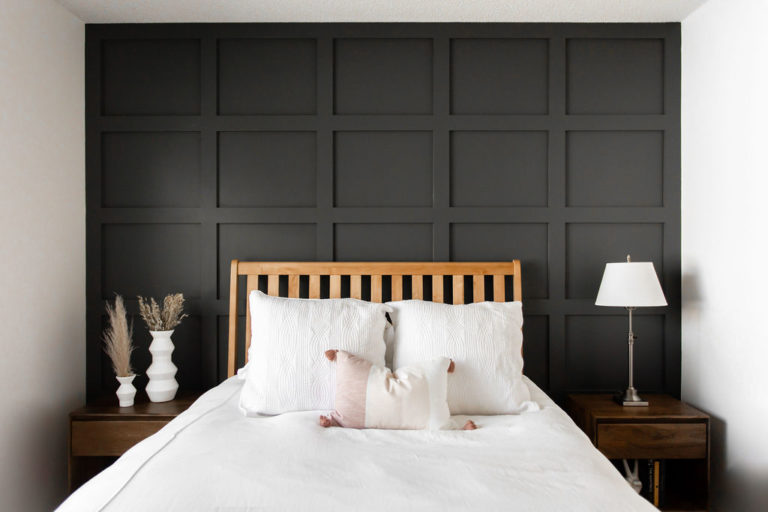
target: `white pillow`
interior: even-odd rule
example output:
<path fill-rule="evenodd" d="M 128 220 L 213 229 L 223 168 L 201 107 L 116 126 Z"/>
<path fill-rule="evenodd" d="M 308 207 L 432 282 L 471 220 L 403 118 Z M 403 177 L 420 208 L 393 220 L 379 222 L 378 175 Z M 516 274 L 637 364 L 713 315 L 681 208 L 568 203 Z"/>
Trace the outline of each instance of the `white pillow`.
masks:
<path fill-rule="evenodd" d="M 354 299 L 294 299 L 268 296 L 258 291 L 252 291 L 249 298 L 252 328 L 251 344 L 249 350 L 249 367 L 240 398 L 240 408 L 246 415 L 265 414 L 279 414 L 290 411 L 311 410 L 332 410 L 334 405 L 335 366 L 322 355 L 326 350 L 333 348 L 347 351 L 380 366 L 384 365 L 385 345 L 383 337 L 386 321 L 385 313 L 392 310 L 387 305 L 366 302 Z"/>
<path fill-rule="evenodd" d="M 452 414 L 477 414 L 484 415 L 516 413 L 523 409 L 524 403 L 530 400 L 530 392 L 523 379 L 522 336 L 523 319 L 521 302 L 484 302 L 465 305 L 453 305 L 416 300 L 389 302 L 394 311 L 390 314 L 395 328 L 394 367 L 411 366 L 417 362 L 442 357 L 450 357 L 455 363 L 455 372 L 448 380 L 448 404 Z"/>

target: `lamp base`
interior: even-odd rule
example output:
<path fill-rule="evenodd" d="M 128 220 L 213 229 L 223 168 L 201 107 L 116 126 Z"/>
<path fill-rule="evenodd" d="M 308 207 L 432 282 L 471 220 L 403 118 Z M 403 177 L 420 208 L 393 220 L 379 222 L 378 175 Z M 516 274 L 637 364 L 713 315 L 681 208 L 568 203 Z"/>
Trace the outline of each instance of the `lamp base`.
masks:
<path fill-rule="evenodd" d="M 617 394 L 614 398 L 616 402 L 623 406 L 632 407 L 642 407 L 650 405 L 647 401 L 641 398 L 634 387 L 630 387 L 625 391 Z"/>

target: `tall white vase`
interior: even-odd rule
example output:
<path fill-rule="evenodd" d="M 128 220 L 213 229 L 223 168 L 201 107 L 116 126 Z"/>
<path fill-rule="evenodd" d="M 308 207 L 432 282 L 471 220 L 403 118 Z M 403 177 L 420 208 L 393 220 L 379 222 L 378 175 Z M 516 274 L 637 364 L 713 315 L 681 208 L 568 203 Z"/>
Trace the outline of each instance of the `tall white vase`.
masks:
<path fill-rule="evenodd" d="M 174 378 L 178 368 L 173 364 L 171 356 L 175 348 L 171 340 L 171 336 L 174 331 L 171 330 L 167 331 L 150 331 L 153 340 L 148 349 L 152 355 L 152 362 L 147 371 L 149 381 L 146 390 L 150 400 L 153 402 L 164 402 L 172 400 L 175 396 L 178 389 L 178 383 Z"/>
<path fill-rule="evenodd" d="M 137 391 L 132 382 L 136 375 L 132 375 L 123 377 L 115 376 L 120 385 L 116 392 L 119 402 L 119 407 L 129 407 L 134 405 L 134 399 Z"/>

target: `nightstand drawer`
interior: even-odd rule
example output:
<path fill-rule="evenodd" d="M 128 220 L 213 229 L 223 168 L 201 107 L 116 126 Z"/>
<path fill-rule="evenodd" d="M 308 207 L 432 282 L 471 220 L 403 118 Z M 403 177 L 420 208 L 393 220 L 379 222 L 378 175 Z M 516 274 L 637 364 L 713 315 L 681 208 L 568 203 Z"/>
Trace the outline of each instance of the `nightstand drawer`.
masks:
<path fill-rule="evenodd" d="M 668 459 L 678 459 L 707 458 L 707 432 L 705 423 L 599 423 L 597 427 L 597 447 L 607 458 Z"/>
<path fill-rule="evenodd" d="M 72 456 L 119 456 L 140 441 L 160 430 L 168 421 L 162 420 L 116 421 L 71 421 L 71 448 Z"/>

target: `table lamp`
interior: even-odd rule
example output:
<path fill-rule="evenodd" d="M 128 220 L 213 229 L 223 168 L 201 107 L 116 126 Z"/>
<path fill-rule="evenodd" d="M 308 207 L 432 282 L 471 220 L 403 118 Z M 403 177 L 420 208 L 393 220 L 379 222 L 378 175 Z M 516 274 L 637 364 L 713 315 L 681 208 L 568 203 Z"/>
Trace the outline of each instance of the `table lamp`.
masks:
<path fill-rule="evenodd" d="M 629 385 L 626 391 L 616 396 L 617 402 L 624 406 L 647 406 L 648 402 L 642 399 L 638 394 L 633 383 L 633 348 L 636 337 L 633 332 L 632 321 L 633 311 L 639 307 L 667 306 L 667 302 L 662 290 L 652 262 L 632 262 L 628 254 L 626 262 L 612 263 L 607 263 L 604 272 L 595 304 L 600 306 L 623 307 L 627 309 L 629 317 L 628 346 Z"/>

